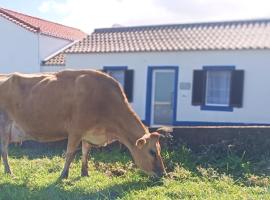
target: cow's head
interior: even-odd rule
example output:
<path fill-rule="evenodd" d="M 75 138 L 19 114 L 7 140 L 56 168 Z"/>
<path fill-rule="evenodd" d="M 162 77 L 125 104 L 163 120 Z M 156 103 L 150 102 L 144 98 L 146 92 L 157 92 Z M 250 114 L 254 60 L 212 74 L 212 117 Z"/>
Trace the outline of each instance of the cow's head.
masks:
<path fill-rule="evenodd" d="M 166 173 L 161 155 L 161 148 L 159 143 L 159 139 L 161 135 L 157 132 L 152 132 L 154 133 L 148 133 L 143 136 L 136 141 L 134 155 L 133 153 L 134 160 L 137 166 L 150 175 L 161 176 L 166 174 Z"/>

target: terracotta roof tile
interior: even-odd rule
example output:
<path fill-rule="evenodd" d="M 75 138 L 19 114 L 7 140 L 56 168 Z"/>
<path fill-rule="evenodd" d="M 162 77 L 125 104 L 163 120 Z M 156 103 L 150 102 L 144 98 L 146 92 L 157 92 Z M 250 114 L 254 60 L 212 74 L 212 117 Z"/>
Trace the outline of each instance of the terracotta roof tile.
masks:
<path fill-rule="evenodd" d="M 109 28 L 101 29 L 97 29 L 89 36 L 66 50 L 65 53 L 90 53 L 113 52 L 163 51 L 177 51 L 200 50 L 226 50 L 249 49 L 270 49 L 270 19 L 263 19 L 259 20 L 252 20 L 234 21 L 220 22 L 204 23 L 182 24 L 147 26 Z"/>
<path fill-rule="evenodd" d="M 252 20 L 238 21 L 218 22 L 208 23 L 186 24 L 164 25 L 150 26 L 128 27 L 97 29 L 90 35 L 66 49 L 62 53 L 96 53 L 119 52 L 140 52 L 163 51 L 179 51 L 202 50 L 229 50 L 262 49 L 270 49 L 270 19 L 263 19 L 261 20 Z M 64 64 L 64 55 L 55 55 L 57 56 L 48 60 L 45 64 L 53 65 Z"/>
<path fill-rule="evenodd" d="M 75 40 L 80 40 L 86 36 L 86 34 L 81 31 L 81 30 L 56 23 L 30 16 L 17 12 L 2 8 L 0 8 L 0 16 L 5 18 L 10 21 L 17 24 L 22 27 L 30 31 L 35 32 L 39 32 L 45 35 L 61 38 L 74 41 Z"/>
<path fill-rule="evenodd" d="M 65 54 L 62 52 L 59 53 L 49 59 L 42 62 L 42 65 L 45 66 L 53 66 L 51 65 L 64 66 L 65 64 Z"/>

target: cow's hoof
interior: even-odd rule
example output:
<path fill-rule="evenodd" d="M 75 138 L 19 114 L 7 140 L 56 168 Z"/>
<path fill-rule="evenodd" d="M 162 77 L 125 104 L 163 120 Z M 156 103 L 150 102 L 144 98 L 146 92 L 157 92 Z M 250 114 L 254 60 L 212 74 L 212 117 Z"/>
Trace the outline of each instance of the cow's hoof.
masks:
<path fill-rule="evenodd" d="M 68 173 L 66 172 L 62 172 L 59 178 L 60 180 L 65 179 L 69 178 L 68 177 Z"/>
<path fill-rule="evenodd" d="M 5 174 L 7 174 L 11 176 L 13 176 L 13 174 L 10 169 L 6 169 L 5 172 Z"/>
<path fill-rule="evenodd" d="M 84 177 L 88 177 L 89 176 L 88 171 L 81 171 L 81 176 Z"/>

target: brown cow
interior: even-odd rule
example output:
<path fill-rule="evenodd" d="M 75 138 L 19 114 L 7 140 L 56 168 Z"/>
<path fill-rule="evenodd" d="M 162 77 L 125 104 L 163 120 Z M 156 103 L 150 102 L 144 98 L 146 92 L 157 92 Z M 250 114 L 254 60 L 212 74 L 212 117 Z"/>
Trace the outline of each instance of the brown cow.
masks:
<path fill-rule="evenodd" d="M 0 108 L 5 114 L 5 119 L 9 125 L 2 126 L 2 134 L 6 134 L 10 131 L 10 118 L 14 121 L 21 132 L 21 137 L 45 142 L 61 140 L 67 138 L 68 140 L 65 165 L 60 178 L 68 178 L 69 167 L 74 157 L 78 146 L 82 141 L 82 165 L 81 176 L 88 176 L 88 154 L 91 144 L 95 145 L 102 146 L 117 140 L 124 144 L 130 151 L 133 158 L 137 166 L 149 174 L 159 176 L 163 175 L 165 171 L 162 159 L 160 155 L 159 134 L 157 132 L 150 134 L 148 130 L 142 123 L 130 106 L 118 82 L 111 77 L 101 72 L 89 70 L 83 70 L 79 71 L 64 71 L 53 74 L 39 74 L 33 75 L 13 74 L 9 76 L 0 76 Z M 7 145 L 9 142 L 2 135 L 2 155 L 6 173 L 11 173 L 7 160 Z"/>

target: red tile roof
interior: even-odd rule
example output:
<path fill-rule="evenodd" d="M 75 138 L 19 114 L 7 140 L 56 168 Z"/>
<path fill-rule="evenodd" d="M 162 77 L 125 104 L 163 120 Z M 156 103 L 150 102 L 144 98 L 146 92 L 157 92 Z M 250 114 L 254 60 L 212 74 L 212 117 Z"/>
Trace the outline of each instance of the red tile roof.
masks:
<path fill-rule="evenodd" d="M 78 29 L 66 26 L 56 23 L 45 20 L 35 17 L 30 16 L 17 12 L 2 8 L 0 8 L 0 16 L 1 16 L 14 23 L 30 31 L 35 32 L 39 32 L 45 35 L 47 35 L 60 38 L 74 41 L 75 40 L 79 40 L 85 37 L 86 35 L 85 33 Z"/>
<path fill-rule="evenodd" d="M 199 51 L 208 50 L 234 50 L 257 49 L 270 49 L 270 19 L 263 19 L 261 20 L 249 20 L 237 21 L 219 22 L 207 23 L 185 24 L 162 25 L 150 26 L 128 27 L 97 29 L 92 33 L 82 40 L 74 44 L 52 57 L 44 61 L 44 65 L 65 65 L 65 53 L 87 53 L 126 52 L 140 52 L 163 51 L 190 51 L 195 50 Z"/>
<path fill-rule="evenodd" d="M 209 50 L 220 50 L 265 49 L 270 49 L 270 19 L 262 19 L 260 20 L 253 20 L 233 21 L 221 22 L 203 23 L 181 24 L 145 26 L 131 27 L 125 27 L 97 29 L 90 35 L 86 38 L 75 44 L 65 51 L 67 53 L 95 53 L 118 52 L 140 52 L 163 51 L 176 51 Z"/>
<path fill-rule="evenodd" d="M 47 60 L 44 60 L 42 63 L 43 66 L 64 66 L 65 64 L 65 54 L 62 52 L 61 52 L 57 54 Z"/>

